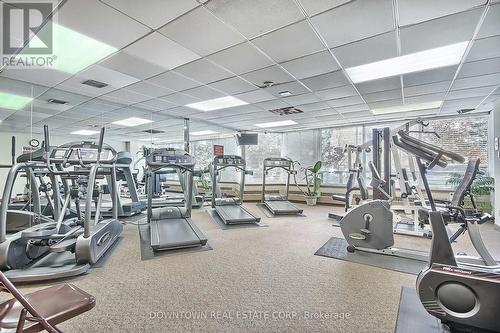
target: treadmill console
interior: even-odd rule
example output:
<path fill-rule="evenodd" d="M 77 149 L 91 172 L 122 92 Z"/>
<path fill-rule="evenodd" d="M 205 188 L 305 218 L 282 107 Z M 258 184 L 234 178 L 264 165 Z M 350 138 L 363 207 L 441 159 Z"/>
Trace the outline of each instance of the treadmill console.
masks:
<path fill-rule="evenodd" d="M 246 163 L 245 164 L 245 160 L 242 157 L 234 155 L 224 155 L 222 156 L 216 156 L 214 160 L 214 161 L 216 165 L 227 166 L 235 166 L 244 167 Z"/>
<path fill-rule="evenodd" d="M 264 161 L 264 166 L 267 167 L 275 167 L 290 168 L 292 163 L 292 161 L 288 159 L 284 158 L 266 158 Z"/>
<path fill-rule="evenodd" d="M 147 157 L 146 161 L 149 166 L 164 167 L 170 167 L 180 166 L 187 167 L 192 167 L 195 165 L 195 161 L 193 157 L 183 150 L 171 148 L 160 148 L 158 149 L 153 149 Z"/>
<path fill-rule="evenodd" d="M 67 163 L 71 165 L 80 165 L 81 163 L 88 164 L 97 162 L 98 152 L 98 145 L 93 142 L 74 142 L 59 146 L 53 149 L 52 149 L 50 157 L 52 162 L 59 163 Z M 117 154 L 115 150 L 108 145 L 103 145 L 99 161 L 103 163 L 114 163 L 116 160 Z"/>

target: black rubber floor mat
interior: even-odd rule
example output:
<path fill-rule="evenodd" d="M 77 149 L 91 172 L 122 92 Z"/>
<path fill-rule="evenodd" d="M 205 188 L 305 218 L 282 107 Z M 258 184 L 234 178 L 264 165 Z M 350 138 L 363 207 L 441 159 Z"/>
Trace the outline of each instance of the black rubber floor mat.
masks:
<path fill-rule="evenodd" d="M 398 316 L 396 324 L 395 333 L 442 333 L 449 332 L 446 327 L 441 324 L 439 320 L 431 315 L 425 310 L 420 301 L 414 288 L 402 287 L 401 292 Z"/>
<path fill-rule="evenodd" d="M 370 253 L 361 251 L 357 251 L 354 253 L 349 253 L 347 250 L 348 243 L 344 239 L 333 237 L 315 253 L 315 255 L 337 259 L 372 266 L 395 271 L 405 273 L 417 275 L 427 264 L 426 262 L 410 259 L 393 256 Z"/>

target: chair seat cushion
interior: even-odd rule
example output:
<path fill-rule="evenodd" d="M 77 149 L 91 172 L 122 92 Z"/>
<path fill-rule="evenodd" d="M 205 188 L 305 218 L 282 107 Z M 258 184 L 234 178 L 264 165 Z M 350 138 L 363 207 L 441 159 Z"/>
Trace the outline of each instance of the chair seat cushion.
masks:
<path fill-rule="evenodd" d="M 70 319 L 92 309 L 95 305 L 95 298 L 91 295 L 71 284 L 64 284 L 50 287 L 24 295 L 28 301 L 50 324 L 55 325 Z M 0 328 L 16 328 L 20 314 L 23 308 L 21 304 L 14 298 L 0 304 Z M 26 321 L 24 328 L 26 332 L 38 332 L 44 329 L 39 324 L 35 322 Z M 28 312 L 28 317 L 31 316 Z"/>

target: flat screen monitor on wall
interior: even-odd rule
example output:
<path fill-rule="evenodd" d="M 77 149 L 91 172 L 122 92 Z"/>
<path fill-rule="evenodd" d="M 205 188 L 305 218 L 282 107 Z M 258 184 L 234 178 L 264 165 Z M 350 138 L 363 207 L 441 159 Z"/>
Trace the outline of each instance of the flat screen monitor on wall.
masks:
<path fill-rule="evenodd" d="M 258 145 L 258 133 L 251 133 L 241 132 L 243 133 L 238 133 L 235 135 L 236 137 L 237 142 L 239 146 L 246 145 Z"/>

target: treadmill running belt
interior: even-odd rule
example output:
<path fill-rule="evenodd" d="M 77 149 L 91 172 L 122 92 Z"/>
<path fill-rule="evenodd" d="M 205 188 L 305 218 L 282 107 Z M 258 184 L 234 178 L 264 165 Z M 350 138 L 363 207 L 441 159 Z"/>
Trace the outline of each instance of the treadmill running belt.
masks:
<path fill-rule="evenodd" d="M 219 215 L 226 224 L 254 223 L 257 223 L 261 220 L 250 213 L 240 205 L 222 205 L 220 206 L 216 206 L 216 210 Z"/>
<path fill-rule="evenodd" d="M 154 220 L 150 222 L 151 232 L 151 246 L 156 250 L 173 249 L 191 247 L 206 245 L 207 240 L 200 231 L 201 240 L 199 236 L 193 229 L 192 225 L 184 218 L 174 219 Z"/>
<path fill-rule="evenodd" d="M 266 200 L 264 203 L 266 206 L 273 214 L 277 215 L 284 214 L 282 215 L 295 214 L 301 214 L 304 210 L 300 209 L 287 200 Z"/>

